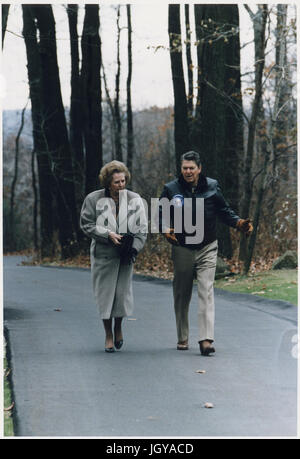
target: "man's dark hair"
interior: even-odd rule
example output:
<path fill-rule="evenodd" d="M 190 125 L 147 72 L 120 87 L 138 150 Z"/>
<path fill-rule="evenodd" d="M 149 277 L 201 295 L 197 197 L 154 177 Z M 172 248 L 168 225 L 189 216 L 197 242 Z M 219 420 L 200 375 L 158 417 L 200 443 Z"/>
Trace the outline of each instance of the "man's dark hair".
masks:
<path fill-rule="evenodd" d="M 181 164 L 184 160 L 189 161 L 194 161 L 197 165 L 199 168 L 201 165 L 201 160 L 200 155 L 198 152 L 194 151 L 189 151 L 183 154 L 182 153 L 181 160 Z"/>

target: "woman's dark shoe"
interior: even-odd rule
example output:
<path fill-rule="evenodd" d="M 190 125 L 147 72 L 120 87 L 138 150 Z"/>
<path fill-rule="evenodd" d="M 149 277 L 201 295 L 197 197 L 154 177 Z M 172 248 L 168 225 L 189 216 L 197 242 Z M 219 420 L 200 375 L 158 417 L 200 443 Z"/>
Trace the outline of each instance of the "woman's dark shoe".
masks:
<path fill-rule="evenodd" d="M 199 343 L 201 355 L 205 356 L 209 356 L 211 354 L 215 353 L 215 348 L 211 346 L 211 342 L 207 340 L 203 341 L 199 341 Z M 208 344 L 203 344 L 206 343 Z"/>
<path fill-rule="evenodd" d="M 123 339 L 122 332 L 121 328 L 114 327 L 114 345 L 117 350 L 121 349 L 121 348 L 123 345 Z"/>
<path fill-rule="evenodd" d="M 116 352 L 115 351 L 115 349 L 112 342 L 112 337 L 106 337 L 105 344 L 105 352 L 110 353 Z"/>
<path fill-rule="evenodd" d="M 114 341 L 115 348 L 119 350 L 123 345 L 123 338 L 122 340 L 116 341 Z"/>
<path fill-rule="evenodd" d="M 116 352 L 115 351 L 114 347 L 109 347 L 111 348 L 105 348 L 105 352 L 110 353 Z"/>

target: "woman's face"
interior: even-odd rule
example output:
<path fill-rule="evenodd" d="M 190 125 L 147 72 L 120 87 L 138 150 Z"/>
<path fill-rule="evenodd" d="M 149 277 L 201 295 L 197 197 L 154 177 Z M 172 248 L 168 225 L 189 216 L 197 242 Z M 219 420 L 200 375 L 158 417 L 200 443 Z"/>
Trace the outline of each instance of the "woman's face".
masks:
<path fill-rule="evenodd" d="M 113 195 L 118 195 L 118 192 L 125 189 L 126 185 L 126 181 L 125 174 L 123 173 L 114 173 L 109 187 L 110 191 Z"/>

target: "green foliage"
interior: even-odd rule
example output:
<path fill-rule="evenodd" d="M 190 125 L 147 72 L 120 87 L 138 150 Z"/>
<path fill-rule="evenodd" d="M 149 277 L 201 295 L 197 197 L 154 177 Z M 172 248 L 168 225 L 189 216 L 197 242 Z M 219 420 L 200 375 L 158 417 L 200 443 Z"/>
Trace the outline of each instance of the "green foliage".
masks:
<path fill-rule="evenodd" d="M 278 271 L 265 271 L 254 275 L 230 277 L 215 281 L 215 287 L 235 292 L 257 295 L 262 297 L 277 300 L 283 300 L 291 303 L 297 305 L 298 301 L 297 270 L 287 269 L 283 269 Z"/>

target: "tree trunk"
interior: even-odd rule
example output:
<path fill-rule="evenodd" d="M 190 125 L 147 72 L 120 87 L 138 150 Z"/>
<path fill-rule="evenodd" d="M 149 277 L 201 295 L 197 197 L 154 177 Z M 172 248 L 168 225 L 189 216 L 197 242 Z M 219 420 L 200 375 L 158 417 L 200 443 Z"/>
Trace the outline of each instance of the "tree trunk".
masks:
<path fill-rule="evenodd" d="M 252 110 L 248 128 L 248 135 L 246 155 L 244 163 L 245 164 L 243 173 L 244 185 L 243 183 L 244 193 L 241 210 L 241 217 L 245 218 L 249 217 L 252 194 L 252 167 L 255 143 L 255 139 L 256 127 L 260 109 L 262 96 L 262 80 L 265 61 L 265 38 L 268 10 L 268 5 L 258 5 L 259 10 L 258 13 L 252 16 L 254 30 L 255 44 L 255 97 L 252 106 Z M 241 236 L 239 252 L 239 256 L 241 260 L 245 260 L 247 249 L 247 242 L 245 236 Z M 251 13 L 249 7 L 247 7 L 248 11 Z"/>
<path fill-rule="evenodd" d="M 10 250 L 14 250 L 15 244 L 16 243 L 15 238 L 15 195 L 16 187 L 18 179 L 19 165 L 19 151 L 20 137 L 22 133 L 24 125 L 24 118 L 28 101 L 27 101 L 26 105 L 23 109 L 21 113 L 21 122 L 15 141 L 15 154 L 14 171 L 13 178 L 11 186 L 10 201 L 10 215 L 9 213 L 10 229 L 11 229 L 9 237 L 9 242 Z"/>
<path fill-rule="evenodd" d="M 185 15 L 186 37 L 186 58 L 187 62 L 188 80 L 188 98 L 187 103 L 188 117 L 190 122 L 192 120 L 193 112 L 193 68 L 191 52 L 191 36 L 190 23 L 189 4 L 185 4 Z"/>
<path fill-rule="evenodd" d="M 239 14 L 237 5 L 200 5 L 195 5 L 198 70 L 198 90 L 195 119 L 193 123 L 192 135 L 193 147 L 201 152 L 204 173 L 218 180 L 231 207 L 238 213 L 239 207 L 239 169 L 243 154 L 243 116 L 240 74 Z M 220 253 L 227 258 L 232 258 L 232 249 L 230 231 L 228 227 L 218 223 L 217 233 Z"/>
<path fill-rule="evenodd" d="M 57 192 L 56 196 L 57 200 L 57 222 L 62 259 L 73 255 L 78 231 L 78 222 L 75 201 L 75 197 L 71 154 L 64 110 L 61 93 L 56 48 L 56 42 L 55 23 L 51 5 L 39 5 L 32 7 L 37 21 L 37 25 L 40 34 L 39 49 L 41 72 L 42 129 L 47 145 L 47 152 L 50 156 L 51 166 L 55 182 Z"/>
<path fill-rule="evenodd" d="M 187 100 L 185 86 L 183 67 L 182 50 L 180 15 L 180 5 L 176 4 L 169 4 L 168 27 L 172 76 L 174 99 L 174 134 L 175 144 L 176 166 L 177 173 L 179 174 L 181 169 L 181 163 L 180 159 L 181 155 L 191 149 L 189 134 L 188 117 Z"/>
<path fill-rule="evenodd" d="M 287 41 L 286 37 L 287 33 L 286 29 L 287 23 L 287 11 L 288 5 L 284 4 L 278 4 L 277 9 L 276 45 L 276 57 L 275 66 L 276 64 L 275 88 L 277 88 L 282 78 L 282 70 L 280 67 L 280 60 L 282 60 L 282 53 L 283 53 L 284 81 L 281 90 L 279 103 L 279 107 L 283 107 L 277 121 L 275 129 L 273 142 L 274 158 L 272 158 L 273 162 L 273 176 L 277 176 L 277 170 L 279 167 L 279 157 L 283 150 L 288 144 L 288 139 L 287 139 L 289 131 L 288 120 L 288 115 L 291 111 L 290 105 L 291 95 L 291 89 L 289 86 L 289 74 L 287 62 Z M 276 195 L 279 191 L 279 186 L 274 179 L 272 182 L 273 193 Z M 288 168 L 283 164 L 284 173 L 283 174 L 285 180 L 288 180 Z M 276 199 L 272 201 L 275 203 Z"/>
<path fill-rule="evenodd" d="M 80 210 L 84 197 L 85 190 L 84 185 L 85 172 L 84 163 L 83 143 L 82 122 L 82 113 L 81 90 L 80 81 L 79 58 L 79 48 L 77 27 L 78 15 L 78 5 L 69 4 L 67 10 L 70 38 L 71 64 L 71 93 L 70 116 L 70 126 L 69 130 L 70 134 L 70 142 L 72 153 L 74 176 L 76 200 L 78 219 Z"/>
<path fill-rule="evenodd" d="M 115 88 L 115 95 L 114 108 L 116 124 L 116 135 L 115 139 L 116 143 L 116 160 L 123 162 L 122 145 L 122 126 L 120 110 L 120 74 L 121 70 L 120 53 L 120 37 L 121 31 L 119 23 L 120 19 L 120 5 L 117 8 L 117 68 Z"/>
<path fill-rule="evenodd" d="M 40 241 L 41 257 L 48 257 L 54 255 L 53 236 L 54 225 L 53 220 L 53 194 L 54 186 L 53 175 L 51 170 L 50 157 L 47 151 L 46 141 L 42 131 L 41 85 L 41 73 L 37 37 L 37 31 L 34 16 L 31 5 L 22 5 L 23 13 L 23 34 L 25 42 L 27 58 L 28 79 L 29 85 L 31 104 L 31 111 L 33 130 L 33 155 L 37 157 L 39 190 L 40 233 Z M 36 221 L 34 215 L 34 222 Z"/>
<path fill-rule="evenodd" d="M 128 66 L 127 89 L 127 167 L 132 174 L 132 167 L 134 148 L 133 121 L 132 107 L 131 96 L 131 90 L 132 68 L 132 36 L 131 13 L 131 6 L 126 4 L 127 12 L 128 34 Z"/>
<path fill-rule="evenodd" d="M 38 227 L 38 188 L 36 178 L 35 165 L 35 161 L 36 155 L 34 150 L 33 149 L 31 156 L 31 162 L 32 182 L 32 186 L 34 199 L 33 206 L 33 228 L 34 248 L 37 255 L 39 250 Z"/>
<path fill-rule="evenodd" d="M 7 24 L 8 16 L 9 12 L 10 4 L 3 4 L 2 7 L 2 50 L 4 45 L 4 40 Z"/>
<path fill-rule="evenodd" d="M 253 231 L 251 235 L 249 240 L 247 253 L 245 258 L 244 269 L 244 274 L 248 274 L 250 268 L 255 246 L 258 228 L 263 198 L 266 186 L 267 172 L 267 168 L 269 160 L 270 154 L 270 148 L 265 152 L 265 156 L 262 176 L 261 179 L 261 184 L 258 191 L 253 221 Z"/>
<path fill-rule="evenodd" d="M 102 118 L 101 95 L 101 80 L 100 76 L 101 66 L 101 44 L 99 32 L 100 23 L 99 18 L 99 5 L 95 4 L 85 4 L 85 14 L 82 38 L 82 58 L 81 79 L 83 114 L 83 124 L 86 164 L 85 194 L 87 194 L 99 188 L 99 181 L 98 177 L 102 164 Z"/>
<path fill-rule="evenodd" d="M 279 36 L 276 60 L 278 68 L 277 80 L 273 110 L 271 119 L 271 123 L 269 135 L 269 145 L 265 152 L 264 162 L 260 186 L 257 200 L 255 208 L 255 212 L 253 225 L 254 229 L 249 242 L 247 255 L 244 266 L 244 273 L 247 274 L 250 268 L 255 246 L 257 233 L 264 195 L 267 185 L 268 171 L 268 167 L 270 159 L 275 157 L 275 153 L 274 148 L 275 144 L 274 139 L 276 132 L 276 127 L 278 120 L 279 113 L 282 107 L 280 104 L 282 103 L 282 90 L 285 84 L 284 71 L 284 66 L 286 55 L 286 50 L 284 38 L 284 28 L 281 28 L 278 32 Z"/>
<path fill-rule="evenodd" d="M 102 69 L 103 79 L 106 97 L 106 101 L 108 105 L 110 115 L 109 122 L 110 129 L 111 135 L 111 148 L 110 146 L 111 154 L 111 160 L 115 160 L 116 158 L 116 152 L 115 154 L 116 146 L 116 123 L 113 102 L 110 96 L 109 89 L 107 83 L 106 75 L 104 66 L 102 61 L 101 65 Z"/>

